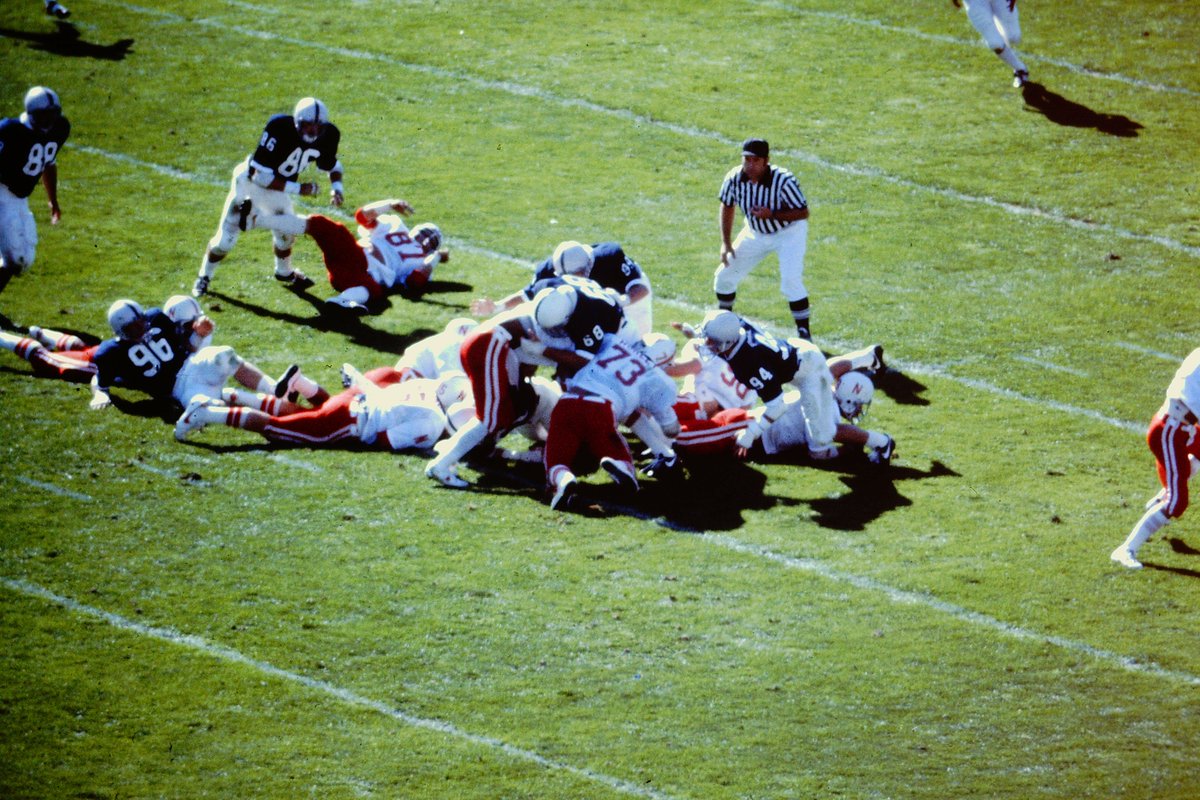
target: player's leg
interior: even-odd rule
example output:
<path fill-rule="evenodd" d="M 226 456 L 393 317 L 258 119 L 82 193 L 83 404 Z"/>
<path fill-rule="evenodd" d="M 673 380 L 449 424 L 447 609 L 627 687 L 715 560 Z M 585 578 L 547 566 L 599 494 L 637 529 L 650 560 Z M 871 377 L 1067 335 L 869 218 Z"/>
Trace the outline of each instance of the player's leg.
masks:
<path fill-rule="evenodd" d="M 87 345 L 82 339 L 75 335 L 38 326 L 29 326 L 28 335 L 49 349 L 55 351 L 81 351 L 87 349 Z"/>
<path fill-rule="evenodd" d="M 884 370 L 886 366 L 883 356 L 884 349 L 881 344 L 875 344 L 852 351 L 828 359 L 828 365 L 835 379 L 839 378 L 846 372 L 856 369 L 877 372 Z"/>
<path fill-rule="evenodd" d="M 292 364 L 275 384 L 272 393 L 277 397 L 281 398 L 285 397 L 292 401 L 297 397 L 301 396 L 316 405 L 320 405 L 328 401 L 330 397 L 329 393 L 315 381 L 303 374 L 298 364 Z"/>
<path fill-rule="evenodd" d="M 1009 15 L 1007 9 L 1007 0 L 963 0 L 971 24 L 981 35 L 990 49 L 1014 71 L 1014 85 L 1022 86 L 1028 78 L 1028 71 L 1026 67 L 1006 40 L 1006 33 L 1001 29 L 1000 14 L 1004 13 L 1006 20 Z M 1020 39 L 1019 25 L 1016 31 L 1017 39 L 1012 41 L 1013 45 Z M 1015 21 L 1015 12 L 1012 16 Z"/>
<path fill-rule="evenodd" d="M 1150 504 L 1123 542 L 1109 555 L 1113 561 L 1131 569 L 1139 569 L 1143 565 L 1136 559 L 1140 547 L 1174 518 L 1182 515 L 1188 504 L 1188 480 L 1192 474 L 1188 456 L 1188 435 L 1178 423 L 1159 413 L 1152 422 L 1147 437 L 1147 443 L 1156 459 L 1157 471 L 1165 492 L 1157 502 Z"/>
<path fill-rule="evenodd" d="M 231 252 L 239 237 L 239 213 L 250 189 L 247 162 L 241 162 L 234 169 L 231 176 L 230 189 L 225 199 L 217 229 L 206 248 L 192 292 L 193 296 L 200 297 L 207 293 L 217 265 Z"/>
<path fill-rule="evenodd" d="M 381 300 L 385 295 L 385 291 L 368 272 L 367 258 L 353 233 L 342 223 L 321 215 L 313 215 L 308 218 L 306 233 L 314 239 L 322 253 L 330 285 L 341 294 L 328 301 L 350 308 L 365 306 L 368 302 Z"/>
<path fill-rule="evenodd" d="M 725 265 L 718 265 L 714 277 L 713 288 L 720 308 L 732 310 L 735 302 L 737 287 L 750 271 L 766 254 L 763 237 L 759 237 L 749 226 L 744 225 L 733 242 L 734 254 Z"/>
<path fill-rule="evenodd" d="M 469 335 L 461 348 L 464 370 L 470 379 L 475 403 L 475 418 L 464 424 L 451 437 L 436 448 L 439 455 L 427 464 L 425 472 L 428 477 L 453 488 L 463 488 L 468 484 L 456 474 L 455 469 L 459 461 L 491 434 L 505 430 L 513 424 L 513 387 L 515 372 L 515 358 L 504 340 L 489 332 Z"/>
<path fill-rule="evenodd" d="M 296 404 L 289 401 L 285 398 L 277 398 L 271 393 L 262 393 L 250 391 L 246 389 L 227 387 L 222 389 L 220 400 L 227 406 L 241 406 L 261 411 L 273 416 L 280 416 L 298 412 L 302 409 Z"/>
<path fill-rule="evenodd" d="M 575 396 L 568 396 L 560 399 L 551 414 L 545 448 L 543 454 L 548 490 L 551 496 L 550 505 L 552 509 L 560 510 L 568 508 L 576 491 L 577 480 L 571 468 L 575 461 L 582 444 L 582 434 L 588 422 L 580 417 L 586 410 L 587 402 Z"/>
<path fill-rule="evenodd" d="M 4 289 L 11 278 L 24 273 L 34 261 L 37 242 L 36 224 L 33 215 L 28 206 L 28 199 L 18 197 L 0 183 L 0 292 Z"/>
<path fill-rule="evenodd" d="M 789 309 L 799 336 L 804 339 L 811 340 L 810 323 L 811 312 L 808 291 L 804 283 L 804 272 L 807 244 L 808 220 L 799 220 L 775 235 L 777 252 L 780 268 L 780 289 L 789 305 Z"/>

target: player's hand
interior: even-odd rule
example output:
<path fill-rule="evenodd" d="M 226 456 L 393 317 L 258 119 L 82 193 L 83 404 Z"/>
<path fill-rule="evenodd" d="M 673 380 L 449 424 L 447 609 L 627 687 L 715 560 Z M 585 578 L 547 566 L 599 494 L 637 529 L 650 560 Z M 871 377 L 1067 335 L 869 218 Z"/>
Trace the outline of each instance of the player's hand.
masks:
<path fill-rule="evenodd" d="M 487 297 L 473 300 L 470 305 L 470 311 L 473 315 L 480 316 L 489 316 L 495 312 L 496 302 Z"/>
<path fill-rule="evenodd" d="M 215 322 L 204 314 L 194 320 L 192 329 L 195 334 L 202 338 L 209 336 L 215 331 Z"/>
<path fill-rule="evenodd" d="M 315 182 L 305 182 L 300 185 L 299 195 L 304 196 L 315 196 L 319 191 L 319 185 Z"/>
<path fill-rule="evenodd" d="M 1018 0 L 1008 0 L 1008 9 L 1010 12 L 1014 12 Z"/>
<path fill-rule="evenodd" d="M 50 212 L 50 224 L 55 225 L 59 224 L 61 217 L 61 208 L 55 203 L 49 204 Z"/>
<path fill-rule="evenodd" d="M 438 261 L 441 263 L 445 263 L 449 261 L 450 255 L 448 249 L 443 248 L 438 251 Z"/>
<path fill-rule="evenodd" d="M 751 215 L 759 219 L 771 219 L 773 212 L 770 208 L 763 206 L 750 208 Z"/>
<path fill-rule="evenodd" d="M 957 8 L 961 8 L 961 0 L 950 0 L 951 3 L 953 7 Z"/>
<path fill-rule="evenodd" d="M 736 446 L 735 449 L 735 453 L 736 457 L 740 460 L 745 460 L 748 458 L 750 450 L 746 447 Z"/>
<path fill-rule="evenodd" d="M 411 215 L 414 211 L 413 207 L 406 201 L 397 199 L 391 203 L 391 208 L 395 211 L 403 215 Z"/>
<path fill-rule="evenodd" d="M 92 410 L 101 410 L 107 408 L 111 405 L 111 399 L 108 395 L 101 393 L 96 393 L 92 398 L 89 404 L 89 408 Z"/>
<path fill-rule="evenodd" d="M 735 255 L 734 247 L 727 245 L 723 245 L 720 254 L 720 262 L 722 267 L 728 266 L 728 260 Z"/>
<path fill-rule="evenodd" d="M 670 322 L 671 327 L 683 334 L 683 335 L 689 339 L 697 338 L 699 336 L 699 332 L 691 324 L 677 321 Z"/>
<path fill-rule="evenodd" d="M 331 189 L 330 196 L 330 202 L 332 206 L 341 207 L 344 203 L 344 197 L 343 193 L 335 189 Z"/>

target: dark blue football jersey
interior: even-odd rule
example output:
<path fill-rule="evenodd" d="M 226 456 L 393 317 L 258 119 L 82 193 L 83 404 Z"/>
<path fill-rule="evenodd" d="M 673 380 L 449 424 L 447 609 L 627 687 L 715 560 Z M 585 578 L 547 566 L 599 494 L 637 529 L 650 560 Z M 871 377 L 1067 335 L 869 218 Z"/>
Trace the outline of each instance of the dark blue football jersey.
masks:
<path fill-rule="evenodd" d="M 340 133 L 334 124 L 326 124 L 317 139 L 312 144 L 303 142 L 296 128 L 294 119 L 291 115 L 281 114 L 270 117 L 250 162 L 253 168 L 269 171 L 278 177 L 293 181 L 311 163 L 315 163 L 318 168 L 328 172 L 337 164 Z"/>
<path fill-rule="evenodd" d="M 624 317 L 622 308 L 612 295 L 590 279 L 569 275 L 554 277 L 534 283 L 534 295 L 542 289 L 565 284 L 575 290 L 577 297 L 576 305 L 565 326 L 566 333 L 577 350 L 595 354 L 599 348 L 605 334 L 615 334 L 620 330 Z"/>
<path fill-rule="evenodd" d="M 788 343 L 760 330 L 743 320 L 743 328 L 746 334 L 744 340 L 729 354 L 724 357 L 739 382 L 757 391 L 763 402 L 768 403 L 782 394 L 784 385 L 790 382 L 798 370 L 797 351 Z"/>
<path fill-rule="evenodd" d="M 66 118 L 60 116 L 47 132 L 29 128 L 16 118 L 7 118 L 0 121 L 0 181 L 17 197 L 28 197 L 36 186 L 47 166 L 54 163 L 57 155 L 70 133 L 70 124 Z"/>
<path fill-rule="evenodd" d="M 588 277 L 604 288 L 612 289 L 621 294 L 628 294 L 629 285 L 638 281 L 645 281 L 645 276 L 639 265 L 626 255 L 620 245 L 615 242 L 605 242 L 592 245 L 594 262 Z M 536 265 L 534 281 L 524 290 L 527 299 L 531 299 L 535 293 L 532 288 L 537 282 L 555 277 L 552 260 L 548 258 Z"/>
<path fill-rule="evenodd" d="M 97 369 L 97 384 L 104 389 L 115 386 L 142 391 L 158 399 L 171 399 L 177 375 L 190 353 L 187 342 L 174 323 L 159 309 L 153 308 L 146 311 L 149 327 L 147 334 L 137 341 L 115 338 L 107 340 L 97 349 L 94 359 Z"/>

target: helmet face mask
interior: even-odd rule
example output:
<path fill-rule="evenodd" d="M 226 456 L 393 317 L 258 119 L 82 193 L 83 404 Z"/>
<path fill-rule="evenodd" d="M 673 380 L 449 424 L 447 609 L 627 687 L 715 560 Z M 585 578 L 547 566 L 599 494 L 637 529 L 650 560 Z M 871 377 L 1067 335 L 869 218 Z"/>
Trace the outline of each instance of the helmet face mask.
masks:
<path fill-rule="evenodd" d="M 594 263 L 593 249 L 589 246 L 575 241 L 564 241 L 557 246 L 551 258 L 551 262 L 554 272 L 559 276 L 569 274 L 585 277 L 589 276 Z"/>
<path fill-rule="evenodd" d="M 716 355 L 723 356 L 733 349 L 741 339 L 742 333 L 741 319 L 733 312 L 726 310 L 710 311 L 705 317 L 701 325 L 701 332 L 705 339 L 705 343 Z"/>
<path fill-rule="evenodd" d="M 306 144 L 311 144 L 317 140 L 323 131 L 329 120 L 327 109 L 321 101 L 312 97 L 306 97 L 299 101 L 294 109 L 293 116 L 298 134 Z"/>
<path fill-rule="evenodd" d="M 411 231 L 411 236 L 421 247 L 423 252 L 427 255 L 435 251 L 440 247 L 442 240 L 442 235 L 440 229 L 433 223 L 426 222 L 416 226 Z"/>
<path fill-rule="evenodd" d="M 834 393 L 840 413 L 844 418 L 853 423 L 865 416 L 873 399 L 874 385 L 868 376 L 856 371 L 851 371 L 844 374 L 838 381 Z"/>
<path fill-rule="evenodd" d="M 117 301 L 110 306 L 107 315 L 108 322 L 113 331 L 119 338 L 129 341 L 138 341 L 145 337 L 149 329 L 149 323 L 140 305 L 132 300 L 124 299 Z"/>
<path fill-rule="evenodd" d="M 58 121 L 62 114 L 61 104 L 57 95 L 53 90 L 42 86 L 34 86 L 24 96 L 24 109 L 33 127 L 38 130 L 47 131 Z"/>

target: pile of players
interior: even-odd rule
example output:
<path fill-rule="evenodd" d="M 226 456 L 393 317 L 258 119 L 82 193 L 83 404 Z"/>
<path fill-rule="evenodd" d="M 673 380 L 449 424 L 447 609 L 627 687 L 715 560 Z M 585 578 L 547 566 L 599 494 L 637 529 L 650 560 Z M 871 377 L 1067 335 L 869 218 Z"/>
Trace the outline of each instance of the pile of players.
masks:
<path fill-rule="evenodd" d="M 564 242 L 536 268 L 532 283 L 500 300 L 482 298 L 471 304 L 475 320 L 453 320 L 444 332 L 415 345 L 396 364 L 363 372 L 344 364 L 340 391 L 330 392 L 293 365 L 276 380 L 229 348 L 211 344 L 215 326 L 196 300 L 209 292 L 215 269 L 245 230 L 270 230 L 274 243 L 275 278 L 296 291 L 315 284 L 290 263 L 296 237 L 309 236 L 321 251 L 334 295 L 326 302 L 329 313 L 377 313 L 390 292 L 420 293 L 437 266 L 450 258 L 436 224 L 406 225 L 411 205 L 391 197 L 356 209 L 357 232 L 326 215 L 293 213 L 291 197 L 316 195 L 318 184 L 297 179 L 310 163 L 329 174 L 331 205 L 343 204 L 340 135 L 321 100 L 304 97 L 292 112 L 270 118 L 255 150 L 235 167 L 218 229 L 208 245 L 190 296 L 174 295 L 160 308 L 144 308 L 132 299 L 117 300 L 107 313 L 114 337 L 93 347 L 72 335 L 33 326 L 25 335 L 0 331 L 0 346 L 29 361 L 36 373 L 90 384 L 92 409 L 109 407 L 112 386 L 136 390 L 178 405 L 177 439 L 215 423 L 256 432 L 271 441 L 317 446 L 349 441 L 397 450 L 435 450 L 425 474 L 442 486 L 465 488 L 457 464 L 477 451 L 544 463 L 552 507 L 564 507 L 576 492 L 578 470 L 601 468 L 630 493 L 638 490 L 639 476 L 679 475 L 681 455 L 722 453 L 745 459 L 756 444 L 767 453 L 804 446 L 813 458 L 832 458 L 838 444 L 867 449 L 870 460 L 886 465 L 895 449 L 891 437 L 856 427 L 874 391 L 865 372 L 882 368 L 882 348 L 876 345 L 831 361 L 807 340 L 775 338 L 729 311 L 712 312 L 696 327 L 674 322 L 690 341 L 678 359 L 673 338 L 652 331 L 651 288 L 644 271 L 615 243 Z M 56 213 L 53 154 L 70 131 L 55 93 L 43 86 L 29 91 L 21 120 L 6 120 L 5 139 L 47 153 L 41 177 Z M 7 278 L 30 264 L 36 239 L 26 201 L 38 176 L 31 177 L 14 199 L 25 229 L 26 250 L 14 256 L 5 244 L 0 271 Z M 648 449 L 651 461 L 638 471 L 623 430 L 632 431 Z M 532 440 L 532 450 L 496 449 L 515 430 Z"/>

